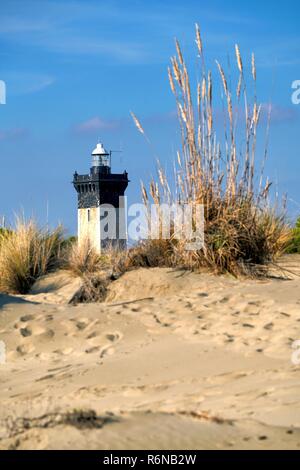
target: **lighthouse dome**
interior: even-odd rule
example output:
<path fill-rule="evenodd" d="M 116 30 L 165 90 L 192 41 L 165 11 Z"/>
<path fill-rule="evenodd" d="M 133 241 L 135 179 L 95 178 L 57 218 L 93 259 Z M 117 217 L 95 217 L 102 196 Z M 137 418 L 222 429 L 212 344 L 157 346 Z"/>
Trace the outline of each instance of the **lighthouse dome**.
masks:
<path fill-rule="evenodd" d="M 108 155 L 108 153 L 104 147 L 102 143 L 99 143 L 95 146 L 97 147 L 93 150 L 92 155 Z"/>

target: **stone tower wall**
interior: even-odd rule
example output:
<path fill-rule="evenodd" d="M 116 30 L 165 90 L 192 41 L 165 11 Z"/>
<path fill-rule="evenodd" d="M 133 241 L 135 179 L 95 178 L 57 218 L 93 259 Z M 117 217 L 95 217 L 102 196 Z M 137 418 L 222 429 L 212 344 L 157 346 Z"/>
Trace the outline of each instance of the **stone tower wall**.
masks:
<path fill-rule="evenodd" d="M 78 240 L 79 246 L 87 242 L 98 252 L 102 251 L 101 250 L 100 237 L 100 207 L 93 207 L 89 208 L 78 208 Z"/>

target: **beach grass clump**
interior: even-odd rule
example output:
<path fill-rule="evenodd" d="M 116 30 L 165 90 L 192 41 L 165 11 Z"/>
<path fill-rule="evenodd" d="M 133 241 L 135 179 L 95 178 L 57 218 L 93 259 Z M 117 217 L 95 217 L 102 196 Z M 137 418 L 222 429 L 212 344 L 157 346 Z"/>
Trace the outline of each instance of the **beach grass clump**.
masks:
<path fill-rule="evenodd" d="M 9 229 L 4 227 L 0 227 L 0 236 L 6 234 L 10 233 L 12 231 Z"/>
<path fill-rule="evenodd" d="M 126 251 L 120 253 L 119 258 L 115 260 L 113 267 L 114 276 L 119 277 L 117 276 L 133 268 L 144 267 L 173 267 L 174 244 L 170 240 L 158 239 L 156 240 L 147 240 L 143 241 Z"/>
<path fill-rule="evenodd" d="M 79 243 L 76 240 L 68 245 L 66 252 L 65 259 L 66 268 L 73 272 L 75 275 L 82 276 L 86 276 L 97 272 L 109 267 L 111 263 L 111 259 L 109 251 L 105 252 L 104 254 L 100 254 L 93 246 L 87 238 Z"/>
<path fill-rule="evenodd" d="M 296 253 L 300 253 L 300 217 L 299 217 L 296 222 L 295 226 L 292 230 L 292 236 L 290 241 L 287 247 L 286 252 L 290 254 Z"/>
<path fill-rule="evenodd" d="M 103 302 L 107 296 L 108 288 L 110 281 L 109 276 L 106 275 L 105 271 L 97 271 L 90 273 L 82 274 L 82 284 L 78 291 L 75 293 L 69 303 L 73 305 L 76 305 L 80 303 L 90 303 Z"/>
<path fill-rule="evenodd" d="M 108 286 L 111 281 L 116 279 L 127 270 L 127 252 L 107 247 L 102 253 L 96 250 L 90 242 L 88 238 L 79 242 L 75 241 L 69 246 L 64 257 L 65 261 L 65 267 L 74 274 L 82 278 L 82 285 L 70 301 L 71 304 L 98 302 L 104 301 L 106 297 Z"/>
<path fill-rule="evenodd" d="M 178 41 L 176 41 L 176 55 L 172 58 L 168 73 L 171 90 L 175 98 L 181 137 L 181 146 L 174 164 L 174 177 L 170 178 L 158 162 L 158 177 L 151 180 L 149 188 L 142 182 L 142 196 L 145 204 L 158 206 L 163 203 L 195 206 L 202 205 L 204 212 L 204 246 L 200 249 L 186 250 L 189 240 L 177 237 L 174 231 L 167 240 L 148 240 L 135 249 L 135 256 L 130 257 L 132 265 L 143 264 L 155 266 L 164 264 L 194 269 L 206 267 L 218 273 L 228 272 L 237 276 L 267 265 L 283 253 L 292 234 L 285 220 L 285 209 L 270 205 L 270 181 L 264 177 L 264 169 L 267 156 L 267 148 L 257 150 L 258 138 L 261 134 L 263 106 L 258 103 L 256 89 L 257 74 L 254 53 L 250 62 L 250 73 L 246 73 L 239 47 L 235 46 L 236 74 L 236 85 L 231 75 L 228 79 L 222 65 L 217 61 L 214 75 L 207 69 L 199 27 L 196 24 L 196 39 L 198 70 L 198 77 L 194 92 L 186 62 Z M 139 131 L 146 135 L 138 118 L 133 114 L 134 121 Z M 215 88 L 222 90 L 219 100 L 215 98 Z M 268 140 L 269 118 L 265 130 L 266 143 Z M 194 210 L 192 226 L 198 226 Z M 248 79 L 251 83 L 250 100 L 248 94 Z"/>
<path fill-rule="evenodd" d="M 33 219 L 26 221 L 22 218 L 17 218 L 15 228 L 10 230 L 1 230 L 0 235 L 0 291 L 18 294 L 26 294 L 35 282 L 37 278 L 57 268 L 60 263 L 60 253 L 63 240 L 63 228 L 60 226 L 53 230 L 39 228 Z"/>

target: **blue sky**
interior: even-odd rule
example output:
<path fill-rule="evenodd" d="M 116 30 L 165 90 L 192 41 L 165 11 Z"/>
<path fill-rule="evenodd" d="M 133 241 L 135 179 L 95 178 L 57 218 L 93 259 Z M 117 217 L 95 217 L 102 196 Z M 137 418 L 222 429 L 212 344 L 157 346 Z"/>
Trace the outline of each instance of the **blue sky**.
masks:
<path fill-rule="evenodd" d="M 95 0 L 0 0 L 0 79 L 5 81 L 7 88 L 7 104 L 0 106 L 0 214 L 12 222 L 14 213 L 23 210 L 27 216 L 34 214 L 42 224 L 47 222 L 47 207 L 51 225 L 61 221 L 71 234 L 76 232 L 76 195 L 70 182 L 74 171 L 87 172 L 90 165 L 90 152 L 100 138 L 108 149 L 123 149 L 122 154 L 116 153 L 113 158 L 113 171 L 128 170 L 131 181 L 128 191 L 129 203 L 138 201 L 140 179 L 147 181 L 155 170 L 155 159 L 157 155 L 166 166 L 171 162 L 179 143 L 179 135 L 174 115 L 175 105 L 169 86 L 166 72 L 170 57 L 174 52 L 174 37 L 178 37 L 193 75 L 195 67 L 194 23 L 200 24 L 208 65 L 215 71 L 215 59 L 226 65 L 228 56 L 234 61 L 234 44 L 239 43 L 245 63 L 255 51 L 258 71 L 258 93 L 260 102 L 267 103 L 271 100 L 274 108 L 270 139 L 268 174 L 275 182 L 279 193 L 288 192 L 290 217 L 300 213 L 300 170 L 299 145 L 300 107 L 291 103 L 291 83 L 300 78 L 300 4 L 295 0 L 262 1 L 190 0 L 113 1 Z M 134 111 L 142 121 L 152 144 L 151 148 L 136 130 L 129 116 L 130 109 Z"/>

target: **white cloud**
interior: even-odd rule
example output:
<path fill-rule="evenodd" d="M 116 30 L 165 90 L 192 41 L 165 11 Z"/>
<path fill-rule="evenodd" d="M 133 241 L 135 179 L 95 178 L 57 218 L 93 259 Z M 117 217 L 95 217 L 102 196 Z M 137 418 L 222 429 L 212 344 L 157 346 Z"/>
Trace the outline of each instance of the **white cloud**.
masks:
<path fill-rule="evenodd" d="M 292 106 L 284 106 L 275 104 L 271 104 L 264 103 L 262 106 L 262 118 L 267 121 L 270 110 L 271 105 L 271 123 L 283 123 L 290 122 L 298 120 L 299 116 L 298 110 L 296 106 L 290 105 Z"/>
<path fill-rule="evenodd" d="M 14 71 L 8 72 L 4 76 L 7 87 L 7 93 L 10 95 L 20 95 L 33 93 L 38 92 L 50 86 L 55 82 L 55 78 L 51 76 L 21 71 L 20 72 Z"/>
<path fill-rule="evenodd" d="M 77 134 L 88 134 L 93 133 L 96 131 L 109 130 L 113 130 L 119 127 L 120 123 L 120 121 L 116 120 L 106 120 L 101 118 L 97 116 L 94 117 L 86 121 L 80 123 L 75 126 L 73 130 Z"/>

